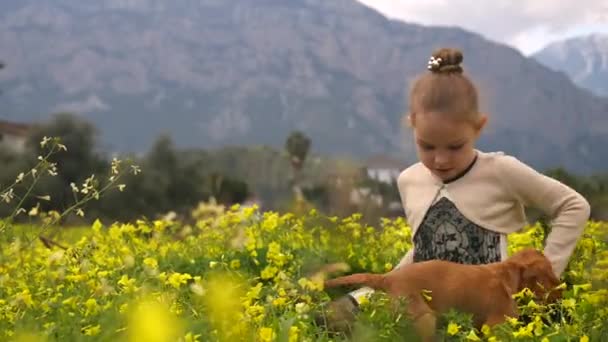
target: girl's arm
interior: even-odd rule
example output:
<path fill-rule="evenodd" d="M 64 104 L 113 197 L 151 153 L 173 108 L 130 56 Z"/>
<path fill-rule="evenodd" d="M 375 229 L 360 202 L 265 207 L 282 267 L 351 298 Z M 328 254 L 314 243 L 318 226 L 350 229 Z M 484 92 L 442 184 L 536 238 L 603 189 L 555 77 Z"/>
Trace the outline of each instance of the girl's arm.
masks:
<path fill-rule="evenodd" d="M 407 174 L 410 169 L 408 168 L 400 173 L 397 181 L 397 185 L 400 198 L 406 219 L 407 219 L 407 212 L 405 203 L 406 203 L 405 187 L 407 186 Z M 414 246 L 412 245 L 411 249 L 404 255 L 398 264 L 394 269 L 397 269 L 404 265 L 413 263 L 413 256 Z"/>
<path fill-rule="evenodd" d="M 498 166 L 500 178 L 518 200 L 526 206 L 538 208 L 548 215 L 551 219 L 551 229 L 546 239 L 545 254 L 552 264 L 554 273 L 559 277 L 565 269 L 590 216 L 590 206 L 587 200 L 579 193 L 562 183 L 535 170 L 511 156 L 502 156 Z"/>
<path fill-rule="evenodd" d="M 403 266 L 404 265 L 413 263 L 413 252 L 414 250 L 413 245 L 412 247 L 405 255 L 400 261 L 399 264 L 393 269 L 397 269 Z"/>

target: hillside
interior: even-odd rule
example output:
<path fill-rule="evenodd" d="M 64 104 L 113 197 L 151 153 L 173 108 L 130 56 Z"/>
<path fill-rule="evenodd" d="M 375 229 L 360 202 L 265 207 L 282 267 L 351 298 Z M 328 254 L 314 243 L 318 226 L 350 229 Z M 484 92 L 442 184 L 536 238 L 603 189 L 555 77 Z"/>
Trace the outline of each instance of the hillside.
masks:
<path fill-rule="evenodd" d="M 579 88 L 561 72 L 556 72 L 510 48 L 457 28 L 426 27 L 390 20 L 353 0 L 221 0 L 181 0 L 169 2 L 158 0 L 110 0 L 102 2 L 85 2 L 74 0 L 4 0 L 0 5 L 0 50 L 7 67 L 0 72 L 2 118 L 24 121 L 45 119 L 53 112 L 74 111 L 93 121 L 102 133 L 104 148 L 115 151 L 140 151 L 146 149 L 160 132 L 171 132 L 179 146 L 208 148 L 228 144 L 262 144 L 281 146 L 291 130 L 300 129 L 312 137 L 315 152 L 363 157 L 375 153 L 389 153 L 413 161 L 412 145 L 399 123 L 405 107 L 404 96 L 408 82 L 425 69 L 431 50 L 446 45 L 464 49 L 466 69 L 478 83 L 492 122 L 479 148 L 509 152 L 539 168 L 562 166 L 582 172 L 608 168 L 608 151 L 602 148 L 608 141 L 608 100 L 598 98 Z"/>

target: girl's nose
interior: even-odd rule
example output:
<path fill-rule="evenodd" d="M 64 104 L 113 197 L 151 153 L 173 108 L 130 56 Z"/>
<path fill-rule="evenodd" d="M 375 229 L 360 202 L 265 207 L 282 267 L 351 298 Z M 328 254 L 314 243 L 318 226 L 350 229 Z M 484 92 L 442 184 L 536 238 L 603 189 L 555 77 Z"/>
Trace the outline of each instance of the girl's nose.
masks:
<path fill-rule="evenodd" d="M 434 161 L 437 166 L 439 166 L 447 164 L 448 160 L 448 158 L 446 154 L 442 153 L 436 153 L 435 156 Z"/>

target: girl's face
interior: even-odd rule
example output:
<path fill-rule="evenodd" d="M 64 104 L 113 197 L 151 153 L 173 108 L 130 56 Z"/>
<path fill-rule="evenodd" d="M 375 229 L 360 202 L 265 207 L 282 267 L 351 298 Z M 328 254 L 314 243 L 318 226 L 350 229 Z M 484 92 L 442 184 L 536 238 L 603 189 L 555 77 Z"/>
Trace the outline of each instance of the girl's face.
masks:
<path fill-rule="evenodd" d="M 475 143 L 486 121 L 486 116 L 480 118 L 479 124 L 475 125 L 469 121 L 448 119 L 440 113 L 432 113 L 421 113 L 416 115 L 413 130 L 418 156 L 421 162 L 434 174 L 442 180 L 448 180 L 460 174 L 468 167 L 475 157 Z"/>

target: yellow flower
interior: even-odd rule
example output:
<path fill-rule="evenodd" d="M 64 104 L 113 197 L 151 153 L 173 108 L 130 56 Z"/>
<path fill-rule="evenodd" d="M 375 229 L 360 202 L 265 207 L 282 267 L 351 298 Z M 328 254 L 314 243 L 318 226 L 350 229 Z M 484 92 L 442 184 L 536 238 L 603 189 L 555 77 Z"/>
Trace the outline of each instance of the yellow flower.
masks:
<path fill-rule="evenodd" d="M 324 287 L 323 282 L 319 281 L 318 282 L 314 282 L 306 278 L 299 278 L 298 283 L 303 289 L 317 291 L 315 290 L 322 291 Z"/>
<path fill-rule="evenodd" d="M 261 278 L 264 279 L 270 279 L 272 278 L 277 274 L 279 270 L 278 268 L 274 266 L 268 265 L 262 270 L 261 274 Z"/>
<path fill-rule="evenodd" d="M 576 299 L 572 298 L 569 298 L 562 300 L 562 306 L 566 308 L 573 309 L 576 307 Z"/>
<path fill-rule="evenodd" d="M 82 332 L 87 336 L 93 336 L 97 335 L 101 332 L 101 328 L 100 325 L 97 325 L 93 326 L 88 326 L 82 329 Z"/>
<path fill-rule="evenodd" d="M 580 337 L 579 342 L 589 342 L 589 337 L 586 335 L 584 335 Z"/>
<path fill-rule="evenodd" d="M 296 326 L 294 325 L 290 327 L 288 335 L 288 342 L 297 342 L 299 338 L 300 329 Z"/>
<path fill-rule="evenodd" d="M 518 319 L 513 317 L 507 317 L 506 320 L 512 327 L 516 327 L 520 325 L 520 323 Z"/>
<path fill-rule="evenodd" d="M 259 299 L 261 291 L 263 287 L 263 283 L 257 283 L 257 284 L 249 289 L 246 294 L 246 305 L 249 303 L 253 302 L 255 299 Z"/>
<path fill-rule="evenodd" d="M 156 259 L 149 257 L 147 258 L 145 258 L 143 262 L 144 264 L 145 265 L 153 269 L 158 268 L 158 263 Z"/>
<path fill-rule="evenodd" d="M 477 335 L 474 330 L 470 330 L 469 334 L 466 336 L 466 340 L 471 341 L 481 341 L 481 340 Z"/>
<path fill-rule="evenodd" d="M 270 262 L 274 264 L 278 267 L 282 267 L 287 261 L 289 259 L 288 256 L 281 252 L 281 247 L 279 243 L 273 241 L 268 245 L 267 258 Z"/>
<path fill-rule="evenodd" d="M 275 306 L 282 306 L 286 304 L 287 300 L 287 298 L 283 297 L 278 297 L 272 301 L 272 304 Z"/>
<path fill-rule="evenodd" d="M 98 305 L 97 301 L 93 298 L 89 298 L 85 303 L 86 310 L 85 315 L 86 316 L 92 315 L 97 313 L 98 309 Z"/>
<path fill-rule="evenodd" d="M 183 274 L 177 272 L 173 272 L 166 281 L 165 284 L 171 285 L 172 286 L 177 289 L 179 289 L 182 285 L 187 283 L 192 277 L 191 275 L 187 273 Z"/>
<path fill-rule="evenodd" d="M 513 298 L 516 299 L 533 298 L 534 296 L 533 292 L 528 288 L 525 288 L 519 292 L 512 295 Z"/>
<path fill-rule="evenodd" d="M 277 227 L 279 218 L 277 213 L 264 213 L 264 219 L 262 223 L 262 229 L 268 232 L 273 232 Z"/>
<path fill-rule="evenodd" d="M 244 285 L 232 277 L 228 274 L 215 275 L 205 284 L 206 292 L 203 298 L 209 318 L 215 327 L 220 332 L 222 338 L 227 339 L 229 335 L 233 333 L 236 327 L 235 322 L 239 321 L 239 317 L 243 316 L 243 308 L 241 300 L 244 295 Z M 248 327 L 241 327 L 245 329 Z"/>
<path fill-rule="evenodd" d="M 184 342 L 199 342 L 200 334 L 194 335 L 190 332 L 188 332 L 184 337 Z"/>
<path fill-rule="evenodd" d="M 62 301 L 62 305 L 68 306 L 75 310 L 76 306 L 76 298 L 72 296 Z"/>
<path fill-rule="evenodd" d="M 265 311 L 265 307 L 264 307 L 260 305 L 250 305 L 252 306 L 248 306 L 246 310 L 246 314 L 250 317 L 256 322 L 260 322 L 264 319 Z"/>
<path fill-rule="evenodd" d="M 485 336 L 489 336 L 491 333 L 491 328 L 486 324 L 485 323 L 482 327 L 481 331 L 484 335 Z"/>
<path fill-rule="evenodd" d="M 534 327 L 534 333 L 536 336 L 540 336 L 543 334 L 544 324 L 541 317 L 538 315 L 537 314 L 533 323 Z"/>
<path fill-rule="evenodd" d="M 259 331 L 259 337 L 260 341 L 265 342 L 269 342 L 274 341 L 275 337 L 275 334 L 272 328 L 264 327 L 262 327 Z"/>
<path fill-rule="evenodd" d="M 128 317 L 128 341 L 142 341 L 157 342 L 173 340 L 177 340 L 178 336 L 183 336 L 181 332 L 182 326 L 178 319 L 171 315 L 169 310 L 164 304 L 152 299 L 145 299 L 135 304 Z"/>
<path fill-rule="evenodd" d="M 587 291 L 591 290 L 592 286 L 592 284 L 588 283 L 587 284 L 575 285 L 573 285 L 573 295 L 577 297 L 580 290 Z"/>
<path fill-rule="evenodd" d="M 29 289 L 26 289 L 16 295 L 16 299 L 20 301 L 26 305 L 26 306 L 31 307 L 35 304 L 34 303 L 30 292 Z"/>
<path fill-rule="evenodd" d="M 131 278 L 130 279 L 128 275 L 122 275 L 119 281 L 118 280 L 118 285 L 121 285 L 123 289 L 126 293 L 131 293 L 137 290 L 135 283 L 136 279 L 135 278 Z"/>
<path fill-rule="evenodd" d="M 236 269 L 240 268 L 241 264 L 240 265 L 240 260 L 236 259 L 230 262 L 230 268 L 235 269 Z"/>
<path fill-rule="evenodd" d="M 515 331 L 512 333 L 514 337 L 518 338 L 523 337 L 533 337 L 532 330 L 533 326 L 529 324 L 528 326 L 522 327 L 519 328 L 518 331 Z"/>
<path fill-rule="evenodd" d="M 538 309 L 539 307 L 539 306 L 534 300 L 530 300 L 527 305 L 528 308 L 534 309 Z"/>
<path fill-rule="evenodd" d="M 309 307 L 307 303 L 300 302 L 295 305 L 295 309 L 298 314 L 303 314 L 309 311 L 310 308 Z"/>
<path fill-rule="evenodd" d="M 452 336 L 453 336 L 459 333 L 460 329 L 460 325 L 456 324 L 457 323 L 450 322 L 448 325 L 447 329 L 447 333 Z"/>

